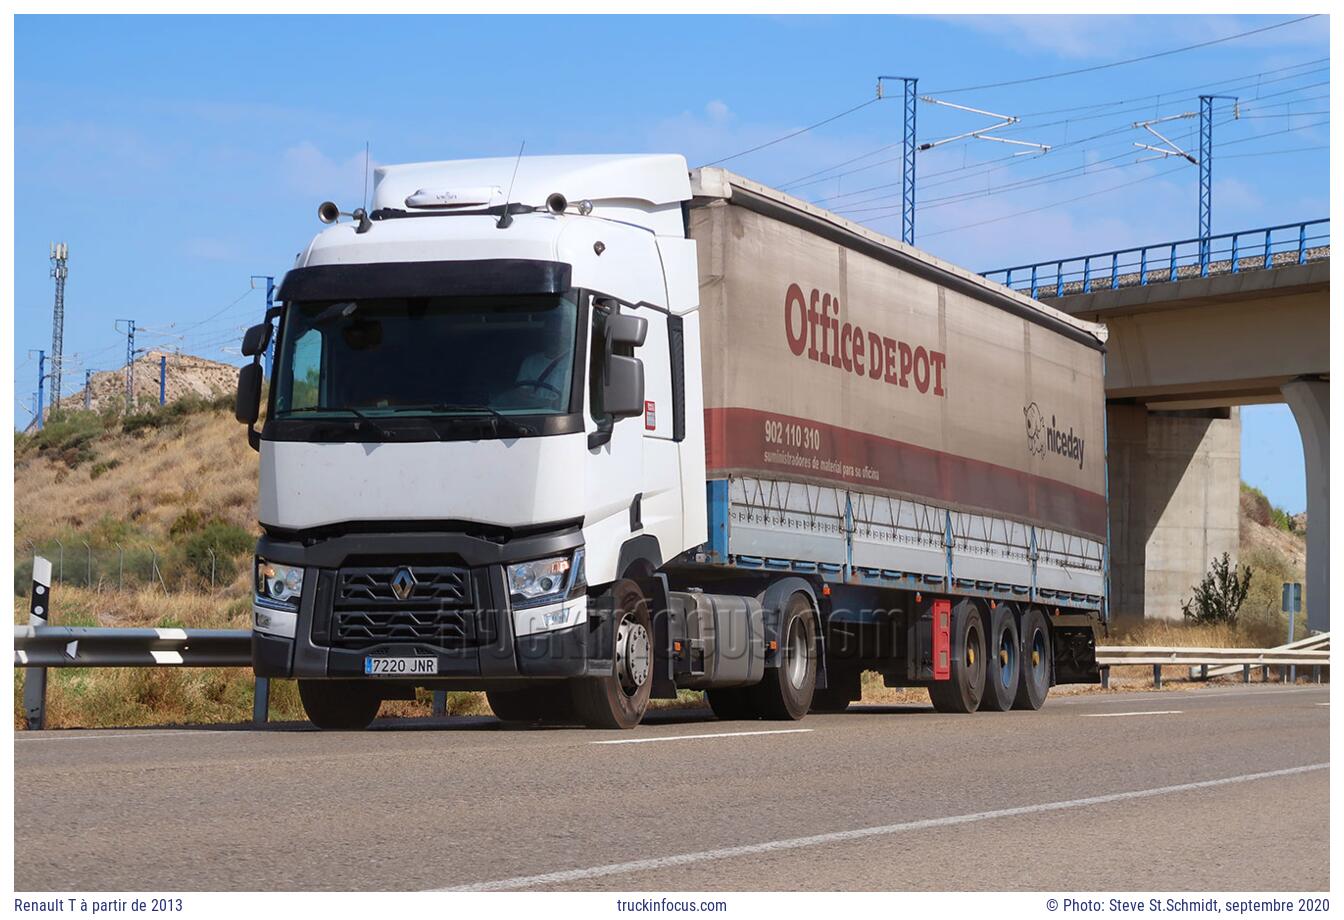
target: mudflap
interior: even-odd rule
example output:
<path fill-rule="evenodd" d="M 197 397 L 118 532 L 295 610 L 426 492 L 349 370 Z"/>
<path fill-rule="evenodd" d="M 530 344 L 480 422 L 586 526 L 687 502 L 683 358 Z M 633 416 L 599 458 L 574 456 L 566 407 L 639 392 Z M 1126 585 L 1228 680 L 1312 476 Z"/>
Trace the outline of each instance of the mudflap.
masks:
<path fill-rule="evenodd" d="M 1096 658 L 1096 644 L 1095 631 L 1092 626 L 1056 626 L 1053 631 L 1054 684 L 1095 684 L 1100 682 L 1100 671 Z"/>
<path fill-rule="evenodd" d="M 658 573 L 651 576 L 632 578 L 648 601 L 652 622 L 654 659 L 652 671 L 651 699 L 676 699 L 677 689 L 673 673 L 674 663 L 671 652 L 670 611 L 667 579 L 664 574 Z"/>

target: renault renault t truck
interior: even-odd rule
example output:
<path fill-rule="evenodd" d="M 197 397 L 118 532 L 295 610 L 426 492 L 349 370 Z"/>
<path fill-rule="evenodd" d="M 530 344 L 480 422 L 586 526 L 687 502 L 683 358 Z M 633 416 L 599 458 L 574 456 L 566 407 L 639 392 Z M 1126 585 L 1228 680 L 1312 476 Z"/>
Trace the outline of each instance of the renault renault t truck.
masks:
<path fill-rule="evenodd" d="M 633 728 L 653 700 L 702 689 L 719 718 L 801 719 L 809 711 L 838 712 L 860 697 L 861 673 L 878 671 L 890 687 L 925 687 L 939 711 L 1039 709 L 1053 683 L 1097 681 L 1095 643 L 1106 616 L 1107 520 L 1103 380 L 1104 328 L 1080 321 L 870 229 L 718 168 L 689 169 L 677 154 L 458 160 L 377 168 L 371 207 L 344 215 L 329 201 L 318 210 L 327 226 L 299 253 L 263 323 L 247 331 L 236 411 L 261 459 L 252 652 L 258 676 L 296 679 L 306 713 L 321 728 L 365 728 L 386 699 L 413 698 L 417 688 L 483 690 L 499 718 Z M 273 355 L 268 388 L 261 359 Z"/>

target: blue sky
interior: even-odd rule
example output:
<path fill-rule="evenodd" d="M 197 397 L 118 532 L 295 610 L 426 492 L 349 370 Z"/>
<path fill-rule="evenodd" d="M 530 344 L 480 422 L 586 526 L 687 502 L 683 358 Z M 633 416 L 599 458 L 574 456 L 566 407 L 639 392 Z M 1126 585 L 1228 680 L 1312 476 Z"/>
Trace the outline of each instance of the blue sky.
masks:
<path fill-rule="evenodd" d="M 1039 17 L 133 17 L 19 16 L 15 28 L 16 419 L 28 419 L 37 366 L 27 352 L 51 343 L 48 241 L 65 239 L 71 250 L 65 335 L 67 393 L 82 386 L 83 368 L 115 369 L 125 357 L 113 320 L 132 316 L 145 331 L 136 344 L 174 347 L 220 360 L 235 360 L 239 327 L 260 316 L 261 292 L 248 290 L 250 274 L 281 274 L 316 228 L 315 205 L 326 197 L 352 207 L 362 196 L 365 141 L 375 163 L 510 154 L 526 139 L 528 153 L 675 151 L 697 166 L 759 144 L 869 100 L 878 74 L 918 75 L 921 93 L 1023 118 L 1007 136 L 1056 146 L 1047 156 L 1002 160 L 1013 149 L 983 141 L 955 143 L 921 154 L 916 244 L 974 270 L 1193 236 L 1197 225 L 1195 168 L 1173 160 L 1134 164 L 1132 121 L 1195 110 L 1199 91 L 1236 92 L 1247 117 L 1218 126 L 1213 230 L 1221 232 L 1322 217 L 1328 214 L 1328 37 L 1325 17 L 1206 48 L 1096 73 L 971 92 L 943 91 L 1082 67 L 1214 39 L 1281 21 L 1288 16 Z M 768 184 L 783 185 L 869 153 L 823 180 L 789 190 L 899 236 L 892 192 L 900 134 L 900 103 L 888 98 L 798 137 L 723 164 Z M 1243 475 L 1292 512 L 1305 507 L 1300 445 L 1287 408 L 1272 405 L 1243 411 Z M 977 116 L 923 104 L 919 114 L 920 140 L 934 140 L 982 126 Z M 1194 120 L 1166 124 L 1177 143 L 1194 145 Z"/>

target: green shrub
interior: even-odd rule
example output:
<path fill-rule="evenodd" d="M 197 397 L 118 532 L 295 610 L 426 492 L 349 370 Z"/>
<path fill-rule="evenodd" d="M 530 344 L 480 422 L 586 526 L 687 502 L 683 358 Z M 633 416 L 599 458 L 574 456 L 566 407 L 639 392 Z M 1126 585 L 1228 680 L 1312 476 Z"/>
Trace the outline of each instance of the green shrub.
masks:
<path fill-rule="evenodd" d="M 1292 517 L 1283 509 L 1273 505 L 1260 489 L 1243 482 L 1241 486 L 1242 499 L 1241 503 L 1242 511 L 1247 517 L 1264 526 L 1271 526 L 1289 533 L 1294 531 Z"/>
<path fill-rule="evenodd" d="M 190 416 L 201 413 L 219 411 L 232 406 L 234 397 L 231 393 L 212 397 L 188 396 L 168 403 L 162 406 L 154 405 L 126 414 L 122 419 L 122 432 L 130 434 L 161 429 L 180 423 Z"/>
<path fill-rule="evenodd" d="M 22 445 L 15 445 L 19 451 L 34 450 L 38 453 L 59 458 L 71 468 L 94 459 L 93 442 L 106 431 L 104 418 L 95 412 L 67 410 L 50 415 L 43 428 L 23 437 Z"/>
<path fill-rule="evenodd" d="M 121 465 L 119 460 L 113 458 L 106 461 L 101 461 L 93 465 L 90 471 L 90 479 L 95 480 L 111 470 L 116 468 Z"/>
<path fill-rule="evenodd" d="M 1184 619 L 1198 623 L 1226 623 L 1235 625 L 1239 611 L 1246 599 L 1252 575 L 1250 567 L 1244 567 L 1240 570 L 1230 562 L 1230 555 L 1226 552 L 1219 558 L 1214 559 L 1200 584 L 1192 587 L 1193 597 L 1188 601 L 1182 599 L 1181 603 Z"/>
<path fill-rule="evenodd" d="M 183 540 L 177 551 L 184 568 L 193 573 L 205 584 L 210 581 L 212 564 L 211 552 L 213 551 L 214 578 L 217 585 L 230 583 L 240 571 L 240 556 L 251 556 L 256 540 L 249 531 L 225 521 L 213 519 Z"/>

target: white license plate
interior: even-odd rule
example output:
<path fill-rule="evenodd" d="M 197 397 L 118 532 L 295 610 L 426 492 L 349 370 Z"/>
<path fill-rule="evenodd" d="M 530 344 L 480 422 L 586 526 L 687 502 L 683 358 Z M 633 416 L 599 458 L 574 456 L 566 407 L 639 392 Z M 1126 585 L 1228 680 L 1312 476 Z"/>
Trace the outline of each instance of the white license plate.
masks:
<path fill-rule="evenodd" d="M 404 656 L 394 657 L 366 656 L 364 664 L 364 674 L 369 675 L 432 675 L 438 673 L 438 659 L 431 657 L 408 657 Z"/>

